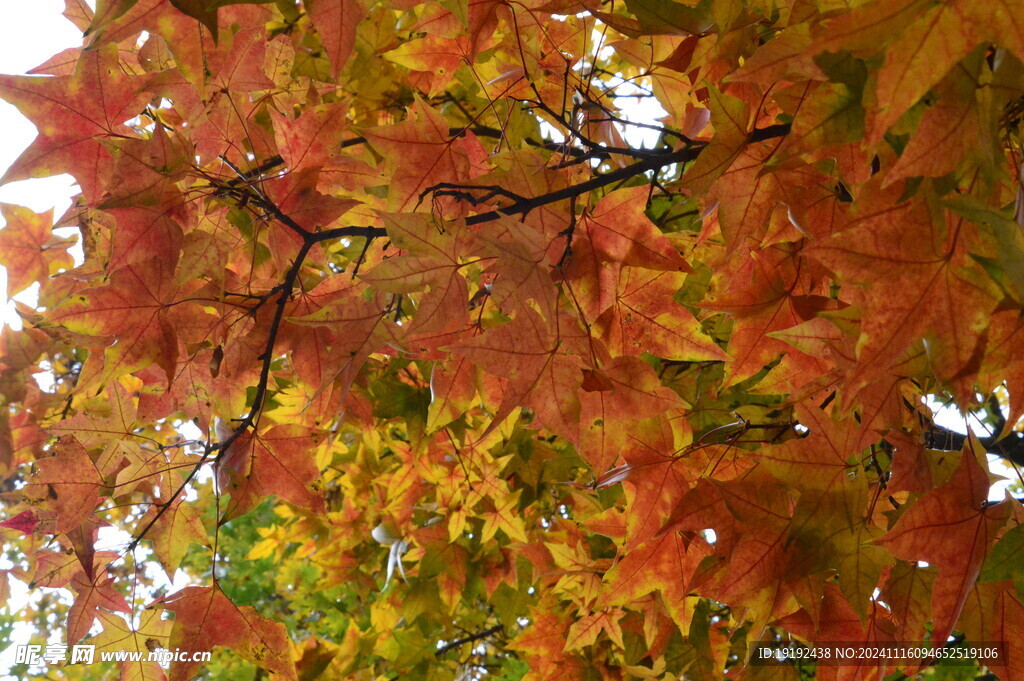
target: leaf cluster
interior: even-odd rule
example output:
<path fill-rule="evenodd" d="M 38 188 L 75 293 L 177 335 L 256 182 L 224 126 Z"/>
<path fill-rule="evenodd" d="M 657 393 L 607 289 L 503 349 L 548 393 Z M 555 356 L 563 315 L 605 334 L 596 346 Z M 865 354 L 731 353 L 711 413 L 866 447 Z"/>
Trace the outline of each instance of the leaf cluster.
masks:
<path fill-rule="evenodd" d="M 0 93 L 40 130 L 2 182 L 70 173 L 82 191 L 63 217 L 4 205 L 0 247 L 10 296 L 35 286 L 38 304 L 19 306 L 24 328 L 0 334 L 0 440 L 6 575 L 40 593 L 18 618 L 104 650 L 217 651 L 211 663 L 125 661 L 119 678 L 405 679 L 666 679 L 721 680 L 1024 678 L 1021 506 L 1015 498 L 990 501 L 989 452 L 1022 461 L 1017 422 L 1024 414 L 1024 201 L 1020 123 L 1024 109 L 1024 3 L 915 0 L 820 1 L 318 0 L 259 2 L 176 0 L 67 0 L 65 16 L 83 32 L 83 45 L 55 56 L 26 76 L 0 76 Z M 947 643 L 1004 642 L 1004 658 L 960 665 L 897 658 L 843 667 L 754 663 L 757 647 L 788 643 Z M 990 426 L 981 436 L 954 434 L 933 424 L 934 403 L 946 401 Z M 99 678 L 111 665 L 49 667 L 48 678 Z"/>

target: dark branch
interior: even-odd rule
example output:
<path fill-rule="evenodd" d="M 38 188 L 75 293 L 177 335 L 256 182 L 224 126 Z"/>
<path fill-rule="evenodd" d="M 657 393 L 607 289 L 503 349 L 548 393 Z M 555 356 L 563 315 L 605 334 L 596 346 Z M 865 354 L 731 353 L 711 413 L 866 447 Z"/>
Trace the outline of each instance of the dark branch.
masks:
<path fill-rule="evenodd" d="M 425 189 L 420 195 L 417 204 L 418 206 L 427 195 L 433 193 L 435 197 L 442 196 L 449 196 L 469 203 L 474 206 L 487 202 L 499 196 L 503 196 L 514 201 L 521 201 L 527 198 L 496 185 L 473 185 L 442 182 Z M 479 196 L 472 194 L 475 191 L 487 192 Z"/>
<path fill-rule="evenodd" d="M 350 237 L 364 237 L 370 239 L 387 236 L 386 229 L 377 227 L 349 226 L 345 226 L 318 232 L 310 235 L 309 240 L 313 243 L 319 243 L 339 238 Z"/>
<path fill-rule="evenodd" d="M 268 387 L 275 346 L 286 306 L 291 297 L 301 268 L 309 251 L 317 242 L 308 239 L 300 249 L 295 259 L 278 288 L 276 306 L 261 359 L 262 365 L 252 404 L 248 413 L 238 423 L 227 438 L 218 443 L 207 443 L 202 457 L 192 468 L 188 475 L 167 502 L 160 505 L 155 515 L 130 543 L 128 549 L 132 552 L 145 537 L 148 532 L 185 490 L 197 473 L 210 459 L 215 452 L 214 461 L 220 460 L 238 438 L 252 426 L 263 408 Z"/>
<path fill-rule="evenodd" d="M 437 649 L 434 656 L 441 657 L 446 653 L 463 645 L 475 642 L 486 638 L 504 629 L 503 624 L 498 624 L 472 635 L 450 642 Z"/>
<path fill-rule="evenodd" d="M 492 211 L 475 215 L 466 219 L 466 225 L 474 225 L 496 220 L 502 215 L 524 214 L 538 207 L 559 201 L 579 196 L 587 192 L 618 182 L 630 179 L 652 170 L 658 170 L 672 164 L 685 162 L 695 159 L 703 147 L 690 147 L 680 150 L 646 159 L 578 184 L 531 198 L 515 202 L 505 207 Z"/>
<path fill-rule="evenodd" d="M 978 440 L 987 452 L 997 455 L 1019 466 L 1024 466 L 1024 434 L 1017 432 L 1010 432 L 1005 435 L 1007 423 L 996 395 L 991 395 L 982 409 L 973 413 L 977 416 L 987 415 L 986 422 L 991 426 L 991 434 L 987 436 L 979 436 Z M 960 451 L 967 442 L 968 436 L 939 425 L 930 420 L 926 423 L 925 446 L 930 449 L 949 451 Z"/>
<path fill-rule="evenodd" d="M 580 196 L 585 193 L 599 188 L 634 178 L 652 170 L 656 171 L 673 164 L 686 162 L 694 160 L 705 146 L 696 144 L 671 152 L 647 152 L 651 155 L 636 163 L 612 171 L 584 182 L 534 197 L 518 200 L 507 206 L 491 211 L 471 216 L 466 219 L 466 225 L 474 225 L 493 221 L 504 215 L 525 214 L 538 207 L 552 203 Z M 750 141 L 762 141 L 785 136 L 791 128 L 787 123 L 752 131 Z"/>
<path fill-rule="evenodd" d="M 235 187 L 258 180 L 263 177 L 266 173 L 284 164 L 283 158 L 276 154 L 249 171 L 242 172 L 233 167 L 239 177 L 218 183 L 224 187 Z"/>
<path fill-rule="evenodd" d="M 784 137 L 789 134 L 792 125 L 788 124 L 778 124 L 755 130 L 750 134 L 749 139 L 752 142 L 758 142 L 781 137 Z"/>
<path fill-rule="evenodd" d="M 1024 466 L 1024 435 L 1014 432 L 1001 439 L 997 435 L 978 437 L 978 441 L 984 448 L 986 452 L 997 455 L 1019 466 Z M 962 449 L 967 441 L 968 436 L 935 424 L 925 434 L 925 446 L 930 449 L 949 451 L 958 451 Z"/>
<path fill-rule="evenodd" d="M 261 370 L 250 410 L 237 424 L 228 437 L 218 443 L 206 443 L 202 457 L 192 467 L 189 473 L 171 497 L 159 506 L 155 515 L 130 543 L 127 550 L 133 551 L 159 519 L 164 515 L 192 481 L 197 473 L 212 457 L 215 462 L 221 459 L 235 442 L 252 426 L 263 409 L 268 389 L 271 368 L 278 336 L 286 307 L 294 291 L 300 271 L 310 250 L 320 242 L 344 236 L 362 236 L 369 239 L 386 235 L 386 229 L 370 227 L 345 227 L 318 233 L 309 232 L 296 223 L 271 201 L 260 193 L 258 197 L 262 207 L 281 222 L 303 236 L 303 244 L 281 283 L 273 289 L 267 297 L 277 296 L 274 316 L 271 322 L 263 352 L 260 357 Z"/>

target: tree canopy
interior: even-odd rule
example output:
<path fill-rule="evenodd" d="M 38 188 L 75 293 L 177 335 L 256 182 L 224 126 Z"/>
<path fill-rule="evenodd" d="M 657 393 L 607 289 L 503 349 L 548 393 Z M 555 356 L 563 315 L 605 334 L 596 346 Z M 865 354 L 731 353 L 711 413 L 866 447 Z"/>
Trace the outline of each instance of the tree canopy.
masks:
<path fill-rule="evenodd" d="M 822 680 L 1024 678 L 1024 513 L 1015 498 L 991 501 L 987 451 L 1024 462 L 1017 422 L 1024 414 L 1024 198 L 1020 122 L 1024 114 L 1024 3 L 1019 0 L 276 0 L 65 0 L 84 41 L 23 76 L 0 76 L 0 90 L 40 131 L 2 182 L 70 173 L 82 191 L 63 217 L 4 204 L 0 248 L 10 295 L 37 290 L 37 305 L 19 304 L 24 327 L 0 335 L 3 595 L 18 581 L 32 589 L 27 607 L 0 617 L 0 631 L 26 625 L 102 651 L 215 651 L 212 661 L 175 660 L 165 677 L 302 680 Z M 757 647 L 794 640 L 822 643 L 1006 642 L 1000 660 L 864 659 L 844 666 L 754 663 Z M 164 680 L 155 661 L 99 662 L 46 666 L 48 678 Z M 945 402 L 978 419 L 976 436 L 936 427 L 932 407 Z"/>

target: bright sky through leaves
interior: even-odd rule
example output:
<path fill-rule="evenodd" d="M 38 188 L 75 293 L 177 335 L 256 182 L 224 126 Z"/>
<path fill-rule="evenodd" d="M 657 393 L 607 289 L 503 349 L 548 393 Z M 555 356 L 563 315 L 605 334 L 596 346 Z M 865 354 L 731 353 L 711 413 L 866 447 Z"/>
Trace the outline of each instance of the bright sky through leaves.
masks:
<path fill-rule="evenodd" d="M 61 50 L 81 44 L 81 34 L 60 14 L 63 9 L 60 0 L 37 0 L 39 1 L 11 3 L 3 10 L 9 18 L 0 23 L 0 73 L 22 74 Z M 58 212 L 65 210 L 74 192 L 73 181 L 69 176 L 60 176 L 48 179 L 36 179 L 0 186 L 0 202 L 26 206 L 38 212 L 53 208 Z M 12 106 L 5 102 L 0 102 L 0 128 L 5 132 L 0 138 L 0 168 L 7 169 L 35 136 L 35 127 Z M 3 642 L 4 648 L 0 653 L 0 670 L 8 670 L 14 662 L 15 644 L 28 642 L 33 627 L 22 624 L 16 627 L 12 639 Z M 7 606 L 9 612 L 18 611 L 27 601 L 27 591 L 16 584 Z M 20 326 L 21 320 L 14 314 L 12 305 L 8 304 L 3 307 L 4 323 Z M 0 295 L 6 300 L 2 290 L 4 286 L 0 285 Z M 34 296 L 30 292 L 26 296 L 30 301 Z"/>

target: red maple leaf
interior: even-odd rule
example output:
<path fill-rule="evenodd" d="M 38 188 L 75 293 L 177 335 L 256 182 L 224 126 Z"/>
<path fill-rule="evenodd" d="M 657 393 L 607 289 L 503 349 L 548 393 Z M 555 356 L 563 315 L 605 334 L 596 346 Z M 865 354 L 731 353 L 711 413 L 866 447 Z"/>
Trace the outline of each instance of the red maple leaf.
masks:
<path fill-rule="evenodd" d="M 924 561 L 939 568 L 932 596 L 933 625 L 932 641 L 945 641 L 954 626 L 998 531 L 1010 516 L 1011 508 L 1007 502 L 992 503 L 988 502 L 989 478 L 969 446 L 964 450 L 959 466 L 948 482 L 924 495 L 906 510 L 891 530 L 877 542 L 887 548 L 895 557 L 909 561 Z"/>

